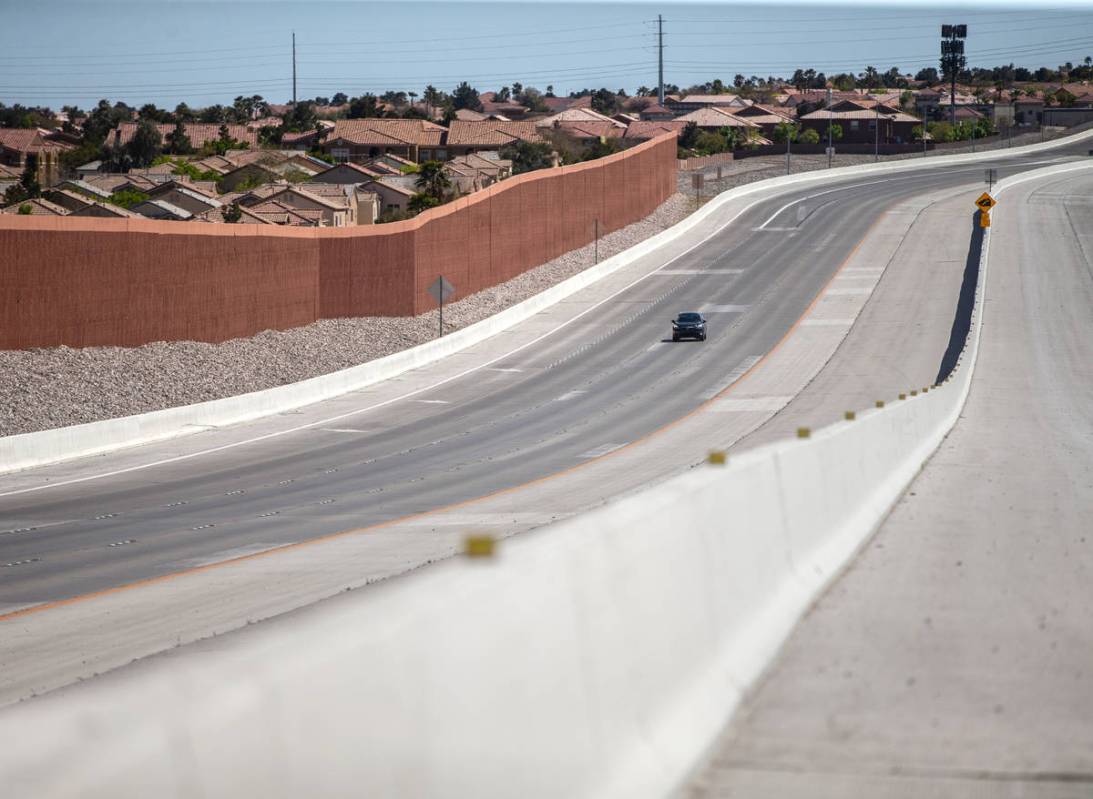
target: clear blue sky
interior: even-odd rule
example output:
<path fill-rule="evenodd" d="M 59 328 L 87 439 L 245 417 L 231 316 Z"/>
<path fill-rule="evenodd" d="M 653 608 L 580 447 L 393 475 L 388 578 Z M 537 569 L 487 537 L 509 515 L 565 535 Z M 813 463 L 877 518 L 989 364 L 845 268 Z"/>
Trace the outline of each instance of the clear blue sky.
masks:
<path fill-rule="evenodd" d="M 560 3 L 556 2 L 433 2 L 341 0 L 55 0 L 51 2 L 4 0 L 0 38 L 0 103 L 91 105 L 101 97 L 137 104 L 150 101 L 172 108 L 181 100 L 196 106 L 256 93 L 275 103 L 291 99 L 291 33 L 297 32 L 298 97 L 397 89 L 420 92 L 428 82 L 446 91 L 465 78 L 484 92 L 517 81 L 543 89 L 551 83 L 556 93 L 603 86 L 633 90 L 656 83 L 655 20 L 664 14 L 666 81 L 684 86 L 718 77 L 729 83 L 735 74 L 788 75 L 798 66 L 831 73 L 897 66 L 906 71 L 937 65 L 938 26 L 944 22 L 969 24 L 968 56 L 971 65 L 1054 66 L 1093 55 L 1093 9 L 1079 4 L 1053 11 L 1040 4 L 1004 2 L 943 9 L 923 4 L 753 4 L 665 2 Z"/>

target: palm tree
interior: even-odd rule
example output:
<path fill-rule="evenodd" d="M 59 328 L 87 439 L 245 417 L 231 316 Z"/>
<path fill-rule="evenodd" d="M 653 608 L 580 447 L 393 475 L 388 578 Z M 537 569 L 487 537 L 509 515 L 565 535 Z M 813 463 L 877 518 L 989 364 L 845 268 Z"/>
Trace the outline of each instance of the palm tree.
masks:
<path fill-rule="evenodd" d="M 450 191 L 452 184 L 444 169 L 444 165 L 441 161 L 430 160 L 421 164 L 416 182 L 416 186 L 421 193 L 442 202 Z"/>

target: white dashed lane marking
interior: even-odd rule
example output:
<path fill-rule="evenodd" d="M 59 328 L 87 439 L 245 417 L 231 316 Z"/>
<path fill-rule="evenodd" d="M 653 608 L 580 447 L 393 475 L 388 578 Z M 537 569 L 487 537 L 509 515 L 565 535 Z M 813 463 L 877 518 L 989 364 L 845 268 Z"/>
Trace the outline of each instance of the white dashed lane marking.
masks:
<path fill-rule="evenodd" d="M 701 395 L 701 399 L 711 399 L 719 394 L 742 377 L 750 369 L 761 360 L 762 356 L 757 355 L 747 357 L 742 361 L 727 375 L 725 379 L 715 387 L 706 392 Z"/>
<path fill-rule="evenodd" d="M 583 459 L 587 459 L 601 457 L 626 446 L 625 442 L 620 444 L 606 444 L 588 451 L 578 456 Z"/>

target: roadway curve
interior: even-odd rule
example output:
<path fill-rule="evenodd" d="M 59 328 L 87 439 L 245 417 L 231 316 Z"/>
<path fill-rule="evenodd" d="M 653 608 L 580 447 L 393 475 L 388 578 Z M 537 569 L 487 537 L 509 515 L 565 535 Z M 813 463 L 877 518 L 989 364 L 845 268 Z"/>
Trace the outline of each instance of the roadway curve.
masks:
<path fill-rule="evenodd" d="M 372 389 L 233 430 L 234 442 L 278 432 L 277 436 L 172 462 L 175 453 L 191 451 L 217 432 L 197 434 L 186 440 L 0 477 L 0 564 L 7 564 L 0 587 L 0 610 L 51 602 L 351 528 L 358 528 L 465 501 L 584 464 L 614 448 L 644 437 L 692 411 L 780 341 L 887 207 L 921 193 L 980 182 L 982 165 L 871 176 L 779 193 L 754 202 L 734 223 L 713 234 L 710 224 L 643 259 L 647 265 L 673 259 L 669 267 L 605 299 L 591 312 L 485 367 L 361 414 L 378 393 Z M 710 338 L 705 344 L 664 342 L 669 318 L 680 309 L 710 308 Z M 1043 153 L 995 161 L 1001 176 L 1087 151 L 1083 143 Z M 290 432 L 282 430 L 343 413 L 353 415 Z M 486 343 L 503 357 L 507 332 Z M 399 379 L 378 390 L 398 393 Z"/>
<path fill-rule="evenodd" d="M 969 396 L 956 425 L 858 558 L 803 619 L 756 690 L 737 713 L 706 767 L 682 795 L 693 797 L 971 797 L 1087 797 L 1093 794 L 1093 633 L 1093 525 L 1093 177 L 1085 170 L 1017 184 L 1002 195 L 991 236 L 982 333 Z"/>

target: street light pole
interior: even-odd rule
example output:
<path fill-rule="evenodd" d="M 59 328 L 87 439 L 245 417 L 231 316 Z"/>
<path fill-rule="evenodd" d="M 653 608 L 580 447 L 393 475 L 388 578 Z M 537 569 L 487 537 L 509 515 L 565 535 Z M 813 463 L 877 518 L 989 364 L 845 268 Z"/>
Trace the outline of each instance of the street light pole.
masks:
<path fill-rule="evenodd" d="M 827 150 L 828 158 L 828 167 L 832 168 L 832 157 L 833 153 L 832 142 L 832 125 L 831 108 L 832 92 L 829 87 L 826 91 L 826 108 L 828 112 L 828 130 L 827 128 L 828 138 Z"/>

